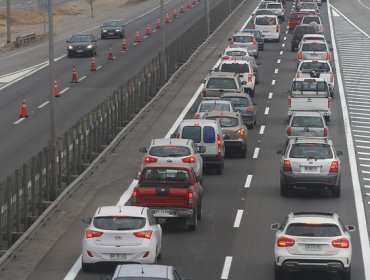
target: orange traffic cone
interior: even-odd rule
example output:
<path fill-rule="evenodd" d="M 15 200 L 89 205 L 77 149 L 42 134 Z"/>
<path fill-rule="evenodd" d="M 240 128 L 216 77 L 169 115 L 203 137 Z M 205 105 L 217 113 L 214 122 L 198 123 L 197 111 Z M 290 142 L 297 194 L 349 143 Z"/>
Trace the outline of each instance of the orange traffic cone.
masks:
<path fill-rule="evenodd" d="M 157 19 L 156 29 L 159 30 L 157 29 L 161 29 L 161 23 L 160 19 Z"/>
<path fill-rule="evenodd" d="M 21 109 L 20 118 L 28 118 L 26 103 L 25 97 L 23 97 L 22 100 L 22 105 Z"/>
<path fill-rule="evenodd" d="M 170 23 L 170 19 L 168 13 L 166 14 L 165 23 Z"/>
<path fill-rule="evenodd" d="M 126 39 L 123 39 L 122 44 L 121 51 L 123 52 L 128 50 L 126 42 Z"/>
<path fill-rule="evenodd" d="M 180 13 L 184 13 L 185 12 L 184 9 L 184 5 L 181 5 L 180 12 Z"/>
<path fill-rule="evenodd" d="M 191 9 L 191 5 L 189 1 L 187 4 L 187 9 L 190 10 Z"/>
<path fill-rule="evenodd" d="M 77 75 L 75 66 L 73 66 L 72 78 L 71 83 L 78 83 Z"/>
<path fill-rule="evenodd" d="M 149 24 L 148 23 L 146 30 L 146 35 L 148 35 L 148 36 L 152 34 L 151 28 Z"/>
<path fill-rule="evenodd" d="M 108 52 L 108 60 L 113 60 L 113 57 L 112 48 L 110 45 Z"/>
<path fill-rule="evenodd" d="M 97 69 L 95 57 L 93 55 L 91 65 L 91 71 L 96 71 Z"/>
<path fill-rule="evenodd" d="M 177 16 L 177 11 L 175 8 L 173 11 L 173 18 L 176 18 Z"/>
<path fill-rule="evenodd" d="M 58 87 L 57 82 L 58 81 L 54 80 L 54 93 L 55 97 L 59 97 L 60 95 L 59 96 L 59 91 Z"/>
<path fill-rule="evenodd" d="M 137 30 L 135 38 L 135 42 L 138 43 L 141 41 L 139 32 Z"/>

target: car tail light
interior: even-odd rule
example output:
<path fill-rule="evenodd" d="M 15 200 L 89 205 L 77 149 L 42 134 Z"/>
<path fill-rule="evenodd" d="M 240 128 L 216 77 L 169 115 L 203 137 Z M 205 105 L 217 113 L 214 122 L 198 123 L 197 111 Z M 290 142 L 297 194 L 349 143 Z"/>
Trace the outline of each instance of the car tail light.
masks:
<path fill-rule="evenodd" d="M 283 170 L 286 171 L 292 171 L 290 160 L 284 160 L 283 163 Z"/>
<path fill-rule="evenodd" d="M 324 135 L 325 137 L 328 136 L 328 129 L 326 128 L 324 128 Z"/>
<path fill-rule="evenodd" d="M 148 231 L 143 231 L 135 232 L 134 235 L 139 238 L 142 238 L 151 239 L 153 232 L 152 230 L 146 230 Z"/>
<path fill-rule="evenodd" d="M 254 112 L 254 108 L 252 107 L 247 107 L 246 112 Z"/>
<path fill-rule="evenodd" d="M 224 60 L 226 60 L 231 59 L 229 58 L 231 57 L 226 55 L 221 58 Z"/>
<path fill-rule="evenodd" d="M 276 32 L 279 32 L 279 25 L 277 23 L 276 28 Z"/>
<path fill-rule="evenodd" d="M 292 101 L 291 97 L 288 97 L 288 107 L 291 107 L 291 101 Z"/>
<path fill-rule="evenodd" d="M 331 98 L 329 96 L 328 101 L 328 108 L 331 108 Z"/>
<path fill-rule="evenodd" d="M 330 60 L 331 57 L 329 52 L 327 52 L 326 56 L 326 60 Z"/>
<path fill-rule="evenodd" d="M 333 247 L 338 248 L 349 248 L 349 240 L 346 238 L 342 238 L 334 240 L 332 242 Z"/>
<path fill-rule="evenodd" d="M 137 189 L 135 188 L 132 193 L 131 201 L 131 205 L 134 206 L 138 205 L 137 204 Z"/>
<path fill-rule="evenodd" d="M 252 83 L 252 77 L 253 79 L 252 75 L 253 74 L 248 74 L 248 83 Z"/>
<path fill-rule="evenodd" d="M 298 53 L 298 59 L 302 59 L 303 57 L 302 53 Z"/>
<path fill-rule="evenodd" d="M 144 158 L 144 162 L 147 163 L 152 163 L 157 162 L 157 158 L 152 157 L 148 156 L 145 156 Z"/>
<path fill-rule="evenodd" d="M 202 92 L 202 96 L 205 97 L 206 97 L 206 90 L 203 90 Z"/>
<path fill-rule="evenodd" d="M 235 130 L 235 134 L 240 135 L 245 135 L 246 133 L 245 129 L 240 129 L 236 131 Z"/>
<path fill-rule="evenodd" d="M 87 239 L 92 238 L 99 237 L 103 235 L 103 232 L 93 230 L 87 229 L 85 231 L 85 236 Z"/>
<path fill-rule="evenodd" d="M 219 134 L 217 136 L 218 153 L 218 159 L 221 160 L 221 138 Z"/>
<path fill-rule="evenodd" d="M 280 237 L 277 242 L 278 247 L 290 247 L 294 246 L 295 242 L 295 240 L 290 238 L 284 237 Z"/>
<path fill-rule="evenodd" d="M 338 173 L 339 167 L 339 162 L 337 161 L 333 161 L 331 164 L 329 172 L 332 173 Z"/>
<path fill-rule="evenodd" d="M 193 208 L 194 199 L 194 195 L 192 191 L 189 191 L 188 194 L 188 206 L 189 208 Z"/>
<path fill-rule="evenodd" d="M 334 81 L 334 73 L 331 73 L 330 76 L 330 82 L 333 83 Z"/>
<path fill-rule="evenodd" d="M 182 161 L 182 162 L 187 163 L 195 163 L 196 162 L 196 158 L 194 156 L 190 156 L 190 157 L 183 158 Z"/>
<path fill-rule="evenodd" d="M 200 117 L 201 117 L 199 113 L 198 113 L 193 117 L 196 119 L 200 119 Z"/>
<path fill-rule="evenodd" d="M 292 128 L 290 127 L 288 127 L 287 131 L 287 135 L 290 136 L 291 136 L 291 134 Z"/>
<path fill-rule="evenodd" d="M 296 77 L 296 78 L 300 78 L 301 76 L 300 72 L 297 72 Z"/>
<path fill-rule="evenodd" d="M 256 39 L 253 39 L 253 45 L 256 45 L 257 44 Z"/>

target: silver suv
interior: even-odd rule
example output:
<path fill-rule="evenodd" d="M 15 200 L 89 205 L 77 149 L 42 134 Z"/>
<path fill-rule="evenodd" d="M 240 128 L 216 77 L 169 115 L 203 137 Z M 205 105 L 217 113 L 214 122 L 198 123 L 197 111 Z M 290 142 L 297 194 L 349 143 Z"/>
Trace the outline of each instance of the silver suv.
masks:
<path fill-rule="evenodd" d="M 231 40 L 232 44 L 232 46 L 247 48 L 248 52 L 250 56 L 254 56 L 256 59 L 258 56 L 258 45 L 253 33 L 247 32 L 236 32 Z"/>
<path fill-rule="evenodd" d="M 204 87 L 202 91 L 202 99 L 220 99 L 221 95 L 225 92 L 243 92 L 243 89 L 240 78 L 238 73 L 223 72 L 213 71 L 208 75 L 204 81 Z"/>
<path fill-rule="evenodd" d="M 340 161 L 337 155 L 343 155 L 343 152 L 335 151 L 332 141 L 328 139 L 312 138 L 300 138 L 298 137 L 289 141 L 285 151 L 279 149 L 278 154 L 282 154 L 280 165 L 280 192 L 282 196 L 289 196 L 289 190 L 295 187 L 312 188 L 319 188 L 330 189 L 332 192 L 334 197 L 339 197 L 341 189 L 341 170 Z"/>
<path fill-rule="evenodd" d="M 351 280 L 351 267 L 352 249 L 351 238 L 349 232 L 356 229 L 352 226 L 344 226 L 337 214 L 316 212 L 301 212 L 299 213 L 290 213 L 284 220 L 282 224 L 272 224 L 271 229 L 276 230 L 274 250 L 275 260 L 275 280 L 280 280 L 284 279 L 286 274 L 291 271 L 312 270 L 317 270 L 340 273 L 343 280 Z"/>
<path fill-rule="evenodd" d="M 323 60 L 330 61 L 331 57 L 330 50 L 331 52 L 332 48 L 329 48 L 328 44 L 326 42 L 318 41 L 311 41 L 303 43 L 302 44 L 298 51 L 298 59 L 297 68 L 299 64 L 299 63 L 304 60 Z"/>

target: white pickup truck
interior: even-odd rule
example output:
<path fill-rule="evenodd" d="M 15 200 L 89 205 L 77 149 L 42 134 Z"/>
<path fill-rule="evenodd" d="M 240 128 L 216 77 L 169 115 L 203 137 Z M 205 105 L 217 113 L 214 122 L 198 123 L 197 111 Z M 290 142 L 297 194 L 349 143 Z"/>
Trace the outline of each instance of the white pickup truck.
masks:
<path fill-rule="evenodd" d="M 294 111 L 311 111 L 320 112 L 325 117 L 326 121 L 330 121 L 331 111 L 331 103 L 330 90 L 328 84 L 324 78 L 295 78 L 293 80 L 291 89 L 286 91 L 289 93 L 288 102 L 288 116 L 290 117 Z"/>

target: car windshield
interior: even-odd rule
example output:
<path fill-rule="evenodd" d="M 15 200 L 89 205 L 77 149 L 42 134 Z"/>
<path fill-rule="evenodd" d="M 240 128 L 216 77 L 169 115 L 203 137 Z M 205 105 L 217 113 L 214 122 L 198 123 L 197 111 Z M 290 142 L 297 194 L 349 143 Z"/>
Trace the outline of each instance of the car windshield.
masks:
<path fill-rule="evenodd" d="M 327 52 L 327 48 L 326 44 L 318 43 L 314 42 L 312 43 L 304 43 L 302 46 L 301 51 L 306 52 L 304 51 L 311 52 L 315 51 L 318 52 Z"/>
<path fill-rule="evenodd" d="M 233 38 L 234 42 L 239 43 L 251 43 L 253 40 L 253 36 L 240 36 L 240 35 L 238 36 L 234 35 Z"/>
<path fill-rule="evenodd" d="M 301 65 L 300 69 L 301 71 L 310 70 L 317 70 L 321 72 L 330 72 L 330 67 L 327 62 L 310 61 L 308 62 L 303 62 Z"/>
<path fill-rule="evenodd" d="M 230 63 L 225 63 L 221 65 L 221 71 L 224 72 L 244 73 L 249 73 L 249 67 L 247 63 L 243 63 L 241 64 L 237 63 L 233 63 L 229 64 Z"/>
<path fill-rule="evenodd" d="M 320 128 L 324 127 L 322 117 L 304 116 L 294 116 L 291 125 L 293 127 L 320 127 Z"/>
<path fill-rule="evenodd" d="M 91 40 L 90 36 L 78 35 L 76 36 L 72 36 L 70 40 L 71 43 L 80 42 L 91 42 Z"/>
<path fill-rule="evenodd" d="M 248 55 L 247 52 L 243 51 L 226 51 L 226 55 L 231 56 L 246 56 Z"/>
<path fill-rule="evenodd" d="M 301 144 L 294 144 L 291 149 L 289 155 L 290 158 L 297 158 L 316 159 L 329 159 L 333 158 L 333 154 L 330 145 L 326 144 L 307 143 L 307 144 L 299 143 Z"/>
<path fill-rule="evenodd" d="M 200 106 L 199 112 L 207 112 L 211 110 L 228 111 L 230 111 L 230 105 L 228 104 L 216 102 L 205 102 L 207 103 L 202 103 Z"/>
<path fill-rule="evenodd" d="M 308 24 L 312 22 L 314 22 L 318 24 L 321 24 L 320 19 L 317 17 L 304 17 L 302 21 L 302 23 Z"/>
<path fill-rule="evenodd" d="M 218 77 L 216 78 L 210 78 L 206 87 L 212 89 L 212 88 L 219 89 L 237 89 L 237 86 L 235 80 L 232 78 L 226 78 Z"/>
<path fill-rule="evenodd" d="M 170 168 L 150 168 L 144 170 L 141 179 L 144 182 L 165 182 L 169 181 L 174 182 L 185 184 L 190 184 L 190 180 L 188 171 L 186 170 Z"/>
<path fill-rule="evenodd" d="M 189 148 L 185 146 L 175 146 L 169 145 L 167 146 L 155 146 L 150 149 L 149 154 L 149 155 L 159 157 L 182 157 L 186 156 L 191 155 L 191 152 Z"/>
<path fill-rule="evenodd" d="M 246 107 L 250 105 L 249 99 L 245 97 L 230 97 L 226 96 L 221 99 L 229 101 L 231 102 L 233 106 L 238 107 Z"/>
<path fill-rule="evenodd" d="M 315 91 L 313 92 L 322 91 L 326 91 L 327 89 L 326 84 L 324 81 L 320 81 L 310 80 L 307 79 L 303 81 L 297 81 L 293 82 L 292 91 Z"/>
<path fill-rule="evenodd" d="M 308 223 L 294 223 L 289 225 L 286 231 L 287 235 L 304 237 L 302 236 L 313 237 L 332 237 L 339 236 L 341 235 L 341 231 L 339 230 L 338 226 L 334 224 Z"/>
<path fill-rule="evenodd" d="M 270 3 L 267 5 L 267 9 L 282 9 L 282 8 L 281 4 L 275 3 Z"/>
<path fill-rule="evenodd" d="M 103 23 L 103 27 L 118 27 L 120 26 L 119 22 L 113 21 L 108 21 Z"/>
<path fill-rule="evenodd" d="M 275 17 L 270 17 L 267 16 L 263 17 L 257 17 L 255 21 L 255 24 L 258 25 L 275 25 L 277 24 L 276 19 Z"/>
<path fill-rule="evenodd" d="M 207 119 L 212 119 L 217 120 L 215 119 L 219 120 L 220 126 L 224 128 L 231 127 L 235 127 L 239 125 L 239 121 L 238 118 L 231 117 L 219 116 L 213 116 L 211 117 L 207 117 Z"/>
<path fill-rule="evenodd" d="M 108 230 L 135 230 L 140 229 L 144 227 L 146 222 L 146 219 L 141 217 L 131 217 L 125 216 L 122 214 L 123 215 L 111 216 L 95 217 L 93 220 L 93 224 L 95 228 L 99 229 Z"/>

